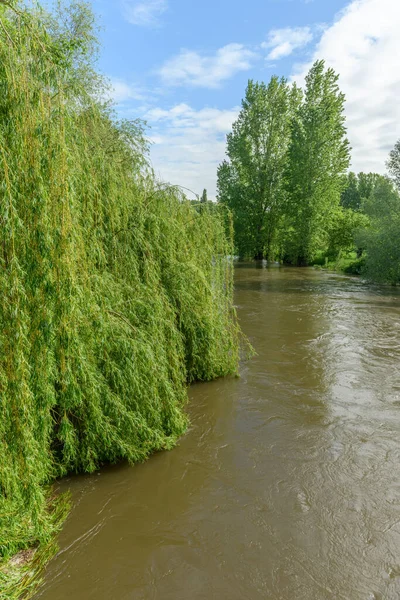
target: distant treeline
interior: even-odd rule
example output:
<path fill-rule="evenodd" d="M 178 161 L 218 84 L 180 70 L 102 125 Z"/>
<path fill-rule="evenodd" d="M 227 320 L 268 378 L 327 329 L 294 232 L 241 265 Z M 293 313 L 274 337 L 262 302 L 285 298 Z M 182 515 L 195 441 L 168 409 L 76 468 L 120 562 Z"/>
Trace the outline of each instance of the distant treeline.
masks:
<path fill-rule="evenodd" d="M 0 4 L 0 598 L 11 599 L 32 591 L 32 584 L 52 551 L 51 541 L 65 514 L 65 501 L 53 498 L 47 486 L 57 477 L 73 472 L 91 472 L 107 462 L 144 460 L 153 451 L 172 447 L 188 423 L 183 409 L 189 381 L 210 379 L 237 372 L 239 331 L 232 302 L 232 266 L 227 257 L 233 255 L 232 229 L 228 212 L 225 207 L 196 211 L 179 190 L 156 182 L 147 161 L 147 145 L 141 122 L 118 121 L 111 106 L 103 101 L 107 85 L 93 68 L 96 42 L 92 15 L 86 4 L 73 3 L 53 16 L 39 8 L 27 9 L 23 3 Z M 8 560 L 19 551 L 28 549 L 31 561 Z"/>
<path fill-rule="evenodd" d="M 345 98 L 338 87 L 338 75 L 318 60 L 307 74 L 304 91 L 282 78 L 272 77 L 268 84 L 249 81 L 241 111 L 227 139 L 227 159 L 218 168 L 218 201 L 233 211 L 236 249 L 239 256 L 280 261 L 299 266 L 317 263 L 323 265 L 339 265 L 353 273 L 359 273 L 378 281 L 396 283 L 400 281 L 400 141 L 395 145 L 387 164 L 389 175 L 347 173 L 350 162 L 350 147 L 346 135 L 344 110 Z"/>

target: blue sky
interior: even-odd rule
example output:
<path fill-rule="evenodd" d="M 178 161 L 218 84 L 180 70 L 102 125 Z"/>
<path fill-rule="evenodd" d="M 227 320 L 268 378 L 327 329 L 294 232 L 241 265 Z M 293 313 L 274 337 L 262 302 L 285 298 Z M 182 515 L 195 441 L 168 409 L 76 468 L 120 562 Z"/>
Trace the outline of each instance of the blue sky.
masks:
<path fill-rule="evenodd" d="M 215 196 L 217 164 L 224 158 L 225 137 L 237 115 L 248 78 L 267 81 L 275 73 L 301 82 L 313 59 L 323 58 L 341 74 L 341 85 L 346 94 L 349 137 L 353 150 L 353 169 L 383 171 L 386 154 L 400 135 L 400 71 L 397 57 L 400 53 L 400 0 L 232 0 L 207 0 L 192 2 L 185 0 L 91 0 L 101 26 L 101 52 L 99 65 L 102 72 L 111 79 L 118 112 L 122 117 L 147 119 L 152 144 L 151 157 L 156 172 L 161 179 L 189 187 L 199 194 L 205 186 L 211 197 Z"/>

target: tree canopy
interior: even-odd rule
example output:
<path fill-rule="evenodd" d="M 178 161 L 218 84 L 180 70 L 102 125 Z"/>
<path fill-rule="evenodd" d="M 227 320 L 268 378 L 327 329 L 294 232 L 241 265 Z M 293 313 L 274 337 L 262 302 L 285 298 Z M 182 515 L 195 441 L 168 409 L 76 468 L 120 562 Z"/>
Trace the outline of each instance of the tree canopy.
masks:
<path fill-rule="evenodd" d="M 387 160 L 388 177 L 377 173 L 349 172 L 350 148 L 345 125 L 345 98 L 339 87 L 339 76 L 320 59 L 314 63 L 306 77 L 304 91 L 274 75 L 268 84 L 249 81 L 239 115 L 227 137 L 227 159 L 218 167 L 218 202 L 228 207 L 233 213 L 236 252 L 242 257 L 275 260 L 295 265 L 338 263 L 343 256 L 348 256 L 346 267 L 350 271 L 378 281 L 395 283 L 399 281 L 400 248 L 399 207 L 400 173 L 400 140 L 396 143 Z"/>
<path fill-rule="evenodd" d="M 324 61 L 316 61 L 307 76 L 304 95 L 295 84 L 290 86 L 286 80 L 273 77 L 268 84 L 249 82 L 239 116 L 227 138 L 227 160 L 220 165 L 218 172 L 219 201 L 233 210 L 236 246 L 240 255 L 272 259 L 283 257 L 295 264 L 307 264 L 315 251 L 329 236 L 329 221 L 339 206 L 341 193 L 345 186 L 344 176 L 349 164 L 349 144 L 346 137 L 344 110 L 344 97 L 338 86 L 338 77 L 332 69 L 325 69 Z"/>
<path fill-rule="evenodd" d="M 218 170 L 218 185 L 219 201 L 232 209 L 234 216 L 236 246 L 240 254 L 259 258 L 272 256 L 275 250 L 277 229 L 281 217 L 285 186 L 284 173 L 290 139 L 291 125 L 301 99 L 301 93 L 295 85 L 290 86 L 284 78 L 273 77 L 268 85 L 249 81 L 239 116 L 227 138 L 227 153 L 229 160 L 222 163 Z"/>

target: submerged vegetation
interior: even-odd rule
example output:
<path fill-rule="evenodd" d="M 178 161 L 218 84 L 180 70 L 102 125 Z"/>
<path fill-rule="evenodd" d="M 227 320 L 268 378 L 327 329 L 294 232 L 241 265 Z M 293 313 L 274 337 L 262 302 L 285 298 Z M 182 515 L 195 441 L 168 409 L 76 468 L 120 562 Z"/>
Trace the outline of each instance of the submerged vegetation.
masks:
<path fill-rule="evenodd" d="M 72 3 L 53 16 L 39 8 L 29 9 L 19 2 L 0 5 L 0 497 L 0 597 L 17 599 L 24 590 L 26 594 L 52 550 L 54 535 L 66 514 L 66 500 L 52 497 L 49 486 L 55 478 L 71 472 L 92 472 L 104 463 L 121 460 L 140 461 L 156 450 L 171 448 L 187 425 L 184 409 L 187 382 L 210 379 L 237 372 L 239 330 L 232 305 L 232 230 L 228 211 L 222 207 L 197 211 L 177 188 L 161 185 L 155 180 L 147 161 L 147 145 L 140 122 L 118 121 L 109 104 L 104 101 L 106 85 L 93 68 L 96 45 L 92 15 L 87 5 Z M 18 560 L 18 552 L 35 549 L 34 560 Z"/>

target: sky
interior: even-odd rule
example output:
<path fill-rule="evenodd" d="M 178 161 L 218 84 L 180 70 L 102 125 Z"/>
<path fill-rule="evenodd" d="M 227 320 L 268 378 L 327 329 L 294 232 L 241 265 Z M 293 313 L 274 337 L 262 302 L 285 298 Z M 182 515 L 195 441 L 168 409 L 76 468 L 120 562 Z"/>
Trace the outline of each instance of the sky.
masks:
<path fill-rule="evenodd" d="M 352 170 L 385 173 L 385 160 L 400 134 L 400 0 L 95 0 L 91 1 L 100 26 L 101 50 L 99 60 L 100 70 L 110 79 L 117 111 L 121 118 L 144 119 L 148 126 L 147 134 L 151 142 L 151 161 L 157 176 L 164 181 L 184 186 L 199 195 L 205 187 L 210 198 L 215 198 L 217 166 L 225 158 L 226 136 L 238 114 L 248 79 L 268 82 L 272 75 L 284 76 L 302 85 L 308 69 L 315 60 L 321 58 L 340 75 L 340 87 L 345 94 L 348 135 L 352 149 Z"/>

